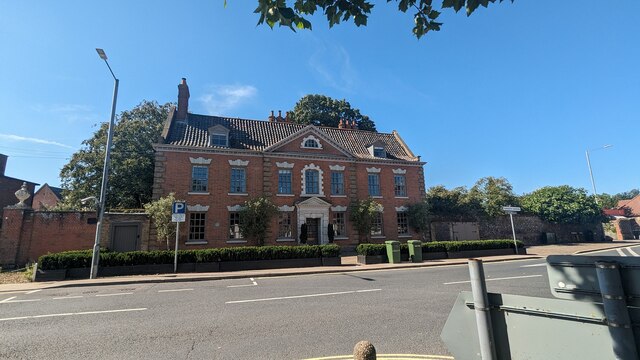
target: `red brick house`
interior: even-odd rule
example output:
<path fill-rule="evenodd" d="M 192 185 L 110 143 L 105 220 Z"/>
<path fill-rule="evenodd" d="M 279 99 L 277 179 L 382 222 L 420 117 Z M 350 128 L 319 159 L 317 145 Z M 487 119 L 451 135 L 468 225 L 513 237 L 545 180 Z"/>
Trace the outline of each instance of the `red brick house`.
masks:
<path fill-rule="evenodd" d="M 415 156 L 396 131 L 385 133 L 357 130 L 355 124 L 342 124 L 341 128 L 322 127 L 290 123 L 286 117 L 272 115 L 265 121 L 193 114 L 188 112 L 189 89 L 184 78 L 179 86 L 178 105 L 169 115 L 159 143 L 155 144 L 155 168 L 153 193 L 155 200 L 174 191 L 176 198 L 186 200 L 188 207 L 186 222 L 180 235 L 180 246 L 184 249 L 256 244 L 244 238 L 238 228 L 239 216 L 238 212 L 245 201 L 265 194 L 279 207 L 279 215 L 274 218 L 266 244 L 298 245 L 301 226 L 306 223 L 309 244 L 325 244 L 329 242 L 329 225 L 334 230 L 336 243 L 343 245 L 357 245 L 359 237 L 349 222 L 350 201 L 371 197 L 380 204 L 380 212 L 372 233 L 372 241 L 404 240 L 418 237 L 407 224 L 406 206 L 424 199 L 424 185 L 423 162 Z M 162 247 L 160 243 L 148 247 Z"/>
<path fill-rule="evenodd" d="M 20 189 L 24 182 L 26 185 L 26 189 L 29 193 L 32 196 L 26 200 L 25 204 L 30 207 L 33 202 L 33 196 L 35 188 L 38 184 L 36 183 L 20 179 L 10 177 L 5 175 L 5 171 L 8 158 L 5 154 L 0 154 L 0 211 L 8 206 L 16 205 L 17 201 L 16 202 L 15 192 Z"/>
<path fill-rule="evenodd" d="M 51 186 L 46 183 L 36 191 L 33 197 L 33 208 L 39 210 L 43 210 L 50 209 L 56 206 L 58 202 L 62 200 L 62 189 L 60 188 Z"/>

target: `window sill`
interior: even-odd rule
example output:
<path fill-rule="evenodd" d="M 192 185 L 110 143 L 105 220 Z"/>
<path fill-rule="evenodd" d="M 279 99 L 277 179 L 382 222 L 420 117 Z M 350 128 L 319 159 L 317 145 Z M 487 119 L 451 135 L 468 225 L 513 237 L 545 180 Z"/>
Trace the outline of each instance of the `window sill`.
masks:
<path fill-rule="evenodd" d="M 208 244 L 208 241 L 204 241 L 194 240 L 193 241 L 189 241 L 185 242 L 185 245 L 204 245 Z"/>
<path fill-rule="evenodd" d="M 240 244 L 247 243 L 247 240 L 229 240 L 225 242 L 228 244 Z"/>
<path fill-rule="evenodd" d="M 248 193 L 230 193 L 232 192 L 228 193 L 228 195 L 233 196 L 248 196 Z"/>
<path fill-rule="evenodd" d="M 344 240 L 349 240 L 349 238 L 347 237 L 336 237 L 335 236 L 334 241 L 337 240 L 341 241 Z"/>
<path fill-rule="evenodd" d="M 296 195 L 292 194 L 283 194 L 285 193 L 281 194 L 280 193 L 276 194 L 276 196 L 283 197 L 292 197 Z"/>
<path fill-rule="evenodd" d="M 380 199 L 384 197 L 379 195 L 373 195 L 375 196 L 371 196 L 369 197 L 376 199 Z"/>
<path fill-rule="evenodd" d="M 295 242 L 296 240 L 297 239 L 289 238 L 279 238 L 275 240 L 277 241 L 275 242 Z"/>
<path fill-rule="evenodd" d="M 375 236 L 371 236 L 372 239 L 384 239 L 387 237 L 383 235 L 377 235 Z"/>
<path fill-rule="evenodd" d="M 189 192 L 186 194 L 191 195 L 210 195 L 210 192 Z"/>
<path fill-rule="evenodd" d="M 407 196 L 395 196 L 395 198 L 400 199 L 409 199 L 409 197 Z"/>
<path fill-rule="evenodd" d="M 398 238 L 411 238 L 414 236 L 408 235 L 398 235 Z"/>
<path fill-rule="evenodd" d="M 303 193 L 299 196 L 304 197 L 323 197 L 326 196 L 322 193 L 316 194 L 309 194 Z"/>
<path fill-rule="evenodd" d="M 346 198 L 347 196 L 348 195 L 340 194 L 335 194 L 330 195 L 331 197 L 340 198 Z"/>

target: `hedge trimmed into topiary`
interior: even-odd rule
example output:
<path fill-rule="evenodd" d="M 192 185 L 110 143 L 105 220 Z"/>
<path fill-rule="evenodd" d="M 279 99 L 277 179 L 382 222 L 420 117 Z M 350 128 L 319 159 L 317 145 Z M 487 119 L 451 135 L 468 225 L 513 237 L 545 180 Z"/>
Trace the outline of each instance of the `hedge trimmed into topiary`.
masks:
<path fill-rule="evenodd" d="M 178 250 L 178 263 L 202 263 L 211 262 L 289 259 L 320 258 L 340 257 L 340 248 L 337 244 L 330 245 L 296 246 L 275 246 L 219 248 L 196 250 Z M 124 266 L 158 264 L 173 264 L 175 252 L 164 250 L 158 251 L 108 252 L 100 252 L 100 265 L 105 267 L 112 266 Z M 91 267 L 92 250 L 84 250 L 82 251 L 71 251 L 49 254 L 41 256 L 38 261 L 40 269 L 47 270 Z"/>
<path fill-rule="evenodd" d="M 482 250 L 497 249 L 514 248 L 514 244 L 513 240 L 475 240 L 471 241 L 439 241 L 422 243 L 422 253 L 447 252 L 454 252 L 472 250 Z M 361 244 L 356 247 L 356 251 L 358 255 L 376 256 L 377 255 L 386 255 L 386 244 Z M 405 253 L 408 254 L 408 244 L 401 244 L 400 247 L 401 253 Z M 518 247 L 523 249 L 524 245 L 521 241 L 517 241 Z"/>

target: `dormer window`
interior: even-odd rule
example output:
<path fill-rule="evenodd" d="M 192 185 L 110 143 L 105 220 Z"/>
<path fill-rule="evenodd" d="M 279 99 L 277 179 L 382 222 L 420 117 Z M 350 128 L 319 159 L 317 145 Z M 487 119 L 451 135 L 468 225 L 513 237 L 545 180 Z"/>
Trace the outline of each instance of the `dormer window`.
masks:
<path fill-rule="evenodd" d="M 210 145 L 212 146 L 225 147 L 229 147 L 229 129 L 221 125 L 217 125 L 210 128 L 209 129 L 210 141 Z"/>
<path fill-rule="evenodd" d="M 312 149 L 322 149 L 322 145 L 319 140 L 315 136 L 311 135 L 309 135 L 303 139 L 301 144 L 301 148 Z"/>
<path fill-rule="evenodd" d="M 387 156 L 384 146 L 384 143 L 378 141 L 368 147 L 369 153 L 373 156 L 377 158 L 386 158 Z"/>

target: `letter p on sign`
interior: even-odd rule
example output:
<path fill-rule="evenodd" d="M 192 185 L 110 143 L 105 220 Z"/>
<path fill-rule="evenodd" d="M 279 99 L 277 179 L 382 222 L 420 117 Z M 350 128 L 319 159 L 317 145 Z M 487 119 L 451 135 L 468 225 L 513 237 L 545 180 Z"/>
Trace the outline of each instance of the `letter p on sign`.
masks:
<path fill-rule="evenodd" d="M 184 202 L 173 202 L 172 207 L 172 222 L 185 222 L 186 207 L 186 203 Z"/>

